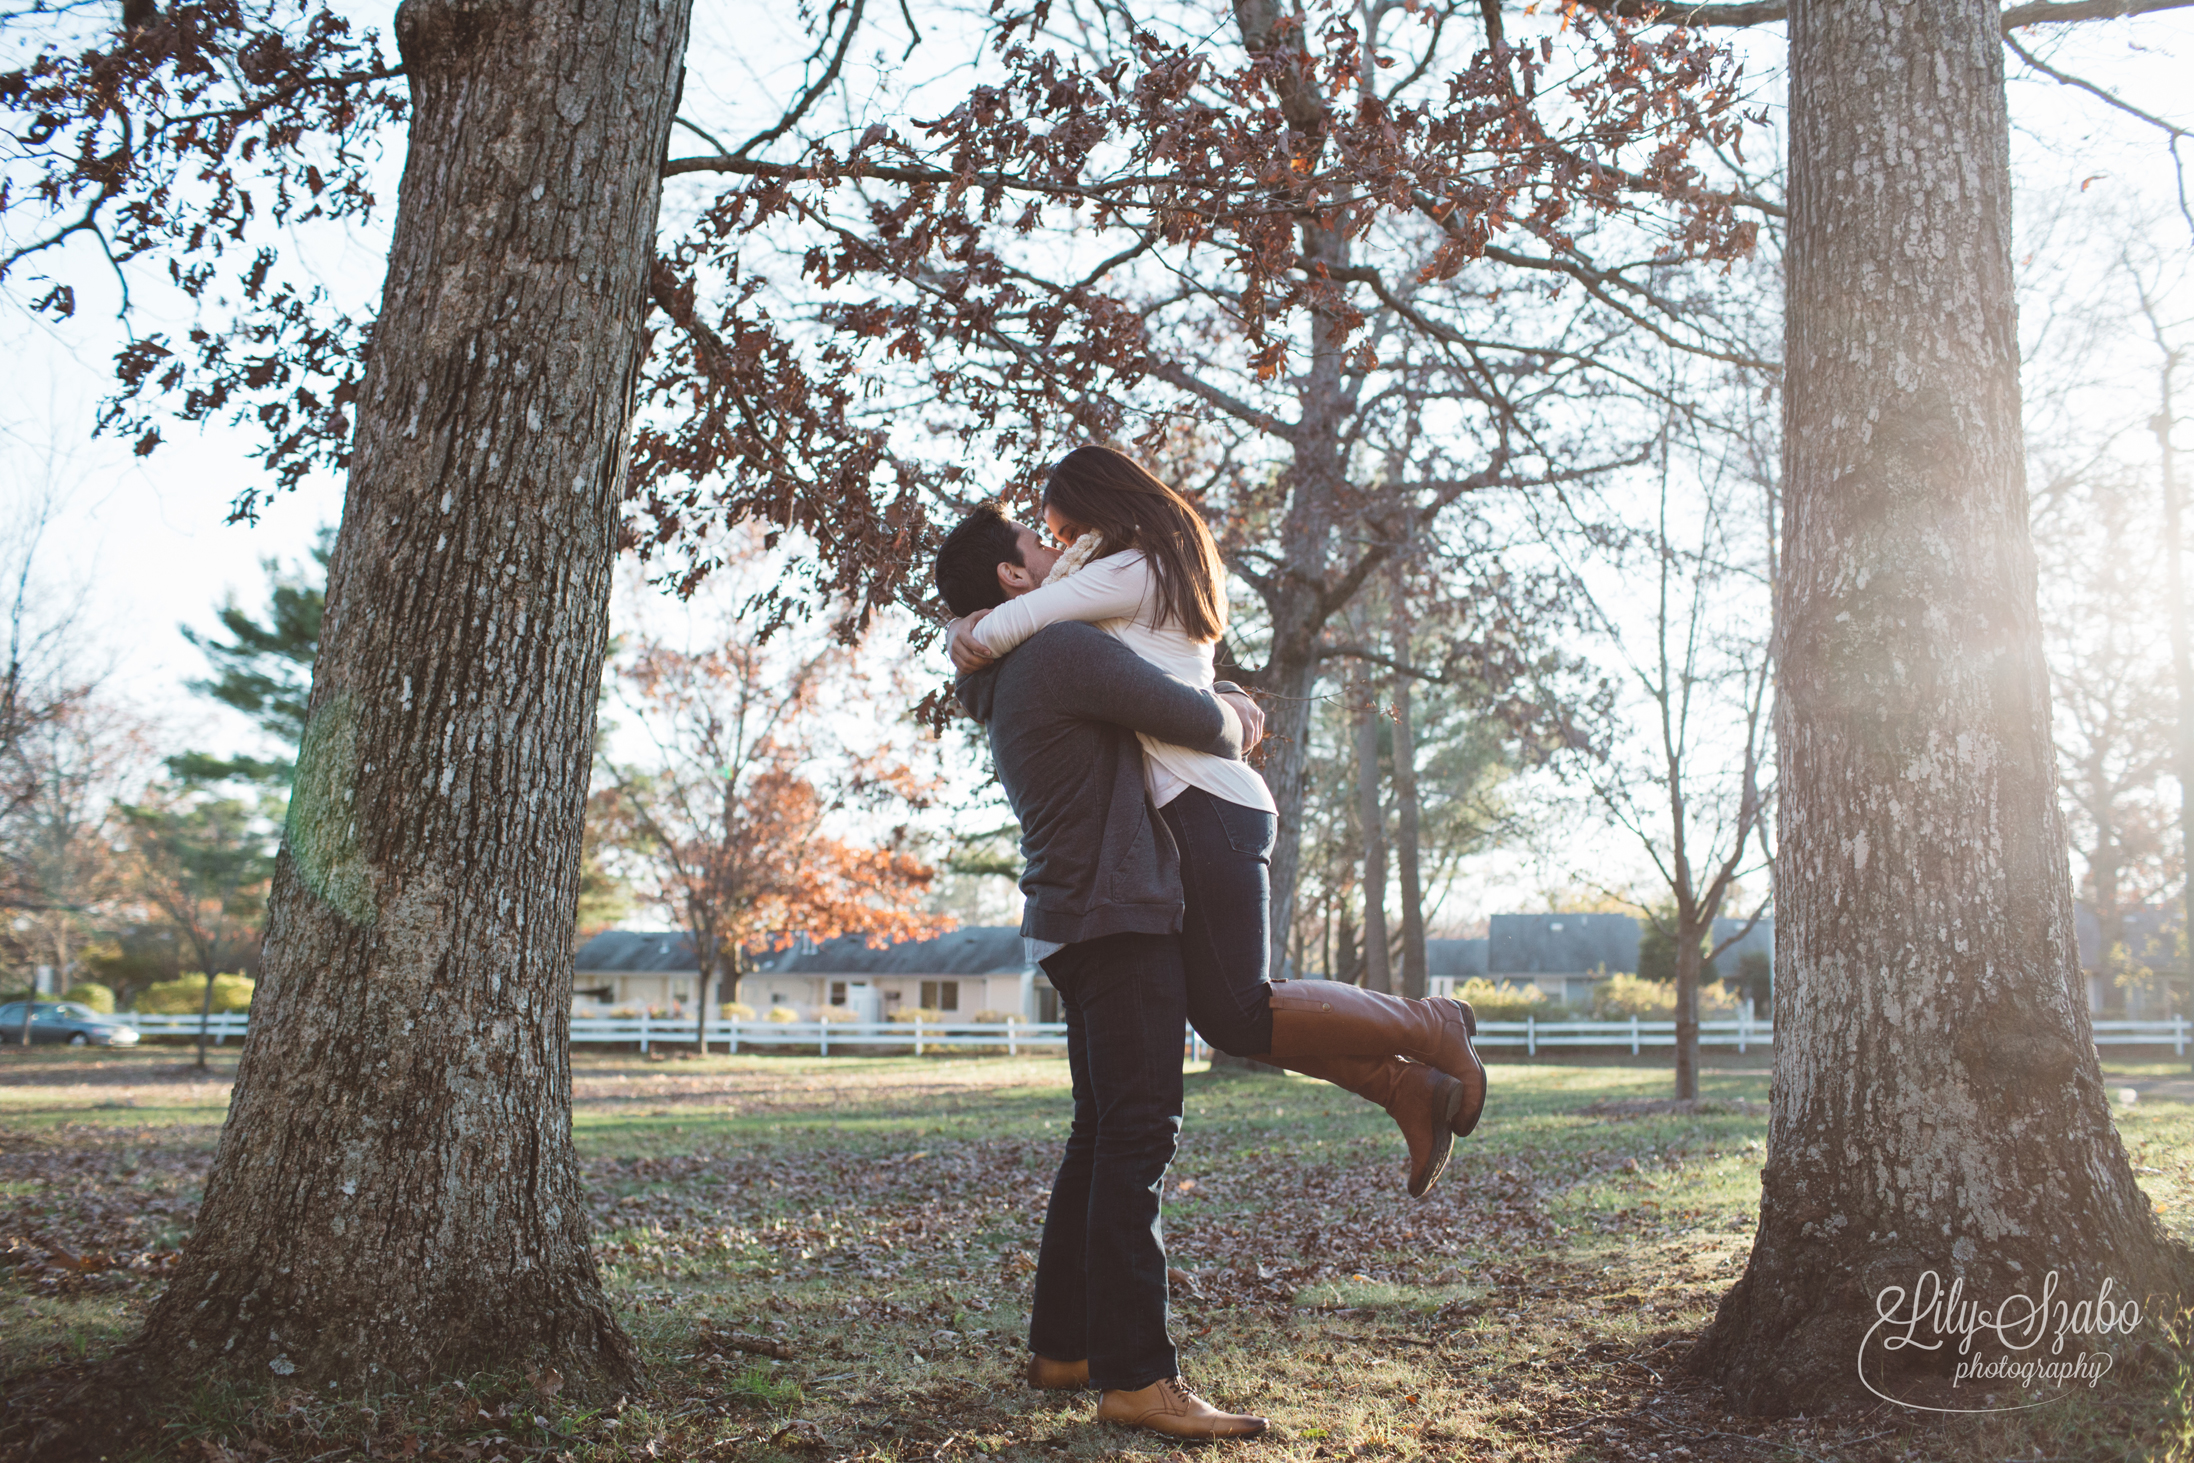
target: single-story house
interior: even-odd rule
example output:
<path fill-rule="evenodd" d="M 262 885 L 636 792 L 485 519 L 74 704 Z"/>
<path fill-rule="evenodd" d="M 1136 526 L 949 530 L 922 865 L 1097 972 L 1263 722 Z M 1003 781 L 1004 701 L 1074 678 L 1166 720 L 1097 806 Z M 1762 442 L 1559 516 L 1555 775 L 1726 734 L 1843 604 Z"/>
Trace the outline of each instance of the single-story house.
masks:
<path fill-rule="evenodd" d="M 692 942 L 685 933 L 606 930 L 585 941 L 575 953 L 574 1010 L 580 1013 L 624 1008 L 666 1011 L 690 1007 L 698 984 L 698 967 Z"/>
<path fill-rule="evenodd" d="M 969 1019 L 981 1012 L 1018 1013 L 1028 1020 L 1057 1021 L 1057 997 L 1041 969 L 1028 961 L 1018 927 L 966 927 L 931 939 L 872 946 L 860 935 L 818 942 L 803 942 L 779 954 L 761 957 L 743 983 L 744 998 L 751 1006 L 789 1005 L 798 1008 L 840 1007 L 853 1010 L 859 1019 L 887 1019 L 895 1010 L 921 1008 Z"/>
<path fill-rule="evenodd" d="M 849 936 L 819 942 L 802 939 L 783 950 L 756 953 L 740 985 L 740 999 L 758 1010 L 784 1005 L 807 1015 L 824 1006 L 851 1009 L 859 1019 L 887 1019 L 895 1010 L 921 1008 L 971 1018 L 980 1012 L 1015 1012 L 1030 1020 L 1058 1020 L 1057 996 L 1040 969 L 1026 960 L 1021 936 L 1015 927 L 968 927 L 931 939 L 871 946 L 863 936 Z M 580 1012 L 622 1008 L 689 1009 L 697 983 L 697 965 L 690 939 L 682 933 L 610 930 L 585 942 L 575 954 L 574 1010 Z M 731 1000 L 731 980 L 719 977 L 717 1003 Z"/>
<path fill-rule="evenodd" d="M 1489 919 L 1486 975 L 1497 983 L 1535 985 L 1554 1000 L 1580 1004 L 1590 1001 L 1592 986 L 1612 973 L 1636 973 L 1642 928 L 1638 920 L 1627 914 L 1558 912 L 1539 914 L 1500 914 Z"/>

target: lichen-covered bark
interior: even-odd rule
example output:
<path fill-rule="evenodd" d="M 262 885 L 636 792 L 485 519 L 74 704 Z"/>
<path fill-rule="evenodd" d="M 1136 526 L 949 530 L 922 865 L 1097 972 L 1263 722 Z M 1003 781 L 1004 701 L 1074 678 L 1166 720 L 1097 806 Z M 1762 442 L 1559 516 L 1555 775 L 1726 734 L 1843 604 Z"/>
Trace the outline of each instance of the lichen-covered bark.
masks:
<path fill-rule="evenodd" d="M 663 156 L 688 28 L 690 0 L 405 0 L 396 25 L 416 108 L 301 757 L 249 1035 L 198 1225 L 181 1267 L 122 1362 L 149 1373 L 401 1379 L 538 1355 L 610 1379 L 631 1375 L 635 1354 L 606 1303 L 592 1259 L 570 1139 L 568 1021 L 579 852 L 629 417 L 639 361 Z"/>
<path fill-rule="evenodd" d="M 1863 1393 L 1855 1363 L 1880 1290 L 1931 1269 L 1986 1306 L 2060 1276 L 2058 1296 L 2093 1297 L 2105 1277 L 2137 1298 L 2177 1286 L 2176 1260 L 2135 1181 L 2110 1121 L 2077 971 L 2065 837 L 2059 814 L 2021 451 L 2002 50 L 1994 0 L 1796 0 L 1791 9 L 1791 180 L 1779 750 L 1777 1062 L 1769 1155 L 1756 1246 L 1696 1360 L 1742 1408 L 1811 1411 Z M 1878 1356 L 1893 1386 L 1955 1358 L 1914 1348 Z"/>

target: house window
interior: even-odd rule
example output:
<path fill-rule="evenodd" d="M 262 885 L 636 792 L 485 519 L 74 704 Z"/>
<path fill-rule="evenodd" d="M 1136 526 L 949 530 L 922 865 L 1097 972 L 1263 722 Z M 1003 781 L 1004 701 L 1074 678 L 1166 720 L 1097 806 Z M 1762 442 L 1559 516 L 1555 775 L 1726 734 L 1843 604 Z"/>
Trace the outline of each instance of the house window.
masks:
<path fill-rule="evenodd" d="M 923 1008 L 941 1011 L 958 1011 L 958 981 L 925 981 L 921 983 L 920 1004 Z"/>
<path fill-rule="evenodd" d="M 846 1005 L 847 997 L 847 986 L 845 982 L 837 981 L 830 983 L 828 1000 L 830 1005 L 840 1007 Z"/>

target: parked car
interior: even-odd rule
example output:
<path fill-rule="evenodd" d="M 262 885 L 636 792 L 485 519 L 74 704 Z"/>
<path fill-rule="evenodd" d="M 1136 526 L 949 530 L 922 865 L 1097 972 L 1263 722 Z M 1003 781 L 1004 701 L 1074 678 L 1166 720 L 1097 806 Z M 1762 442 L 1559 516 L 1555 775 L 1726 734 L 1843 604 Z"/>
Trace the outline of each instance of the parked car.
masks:
<path fill-rule="evenodd" d="M 132 1046 L 139 1042 L 139 1032 L 78 1002 L 38 1002 L 30 1003 L 30 1039 L 33 1044 Z M 0 1007 L 0 1044 L 16 1044 L 22 1041 L 26 1003 L 14 1002 Z"/>

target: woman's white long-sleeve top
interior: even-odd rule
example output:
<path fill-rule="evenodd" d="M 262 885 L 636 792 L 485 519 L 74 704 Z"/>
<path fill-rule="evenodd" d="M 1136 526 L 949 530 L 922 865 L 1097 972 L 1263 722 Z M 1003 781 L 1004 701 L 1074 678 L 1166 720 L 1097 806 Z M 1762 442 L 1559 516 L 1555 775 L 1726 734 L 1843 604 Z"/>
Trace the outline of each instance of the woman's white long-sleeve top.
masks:
<path fill-rule="evenodd" d="M 1214 643 L 1194 641 L 1177 623 L 1161 622 L 1154 573 L 1143 552 L 1130 550 L 1091 561 L 1065 578 L 1042 586 L 996 607 L 972 632 L 995 656 L 1007 653 L 1043 627 L 1068 620 L 1091 623 L 1122 642 L 1142 658 L 1180 680 L 1204 690 L 1215 684 Z M 1154 805 L 1162 807 L 1190 785 L 1221 799 L 1269 811 L 1277 810 L 1263 779 L 1244 763 L 1173 745 L 1138 734 L 1145 753 L 1145 780 Z"/>

